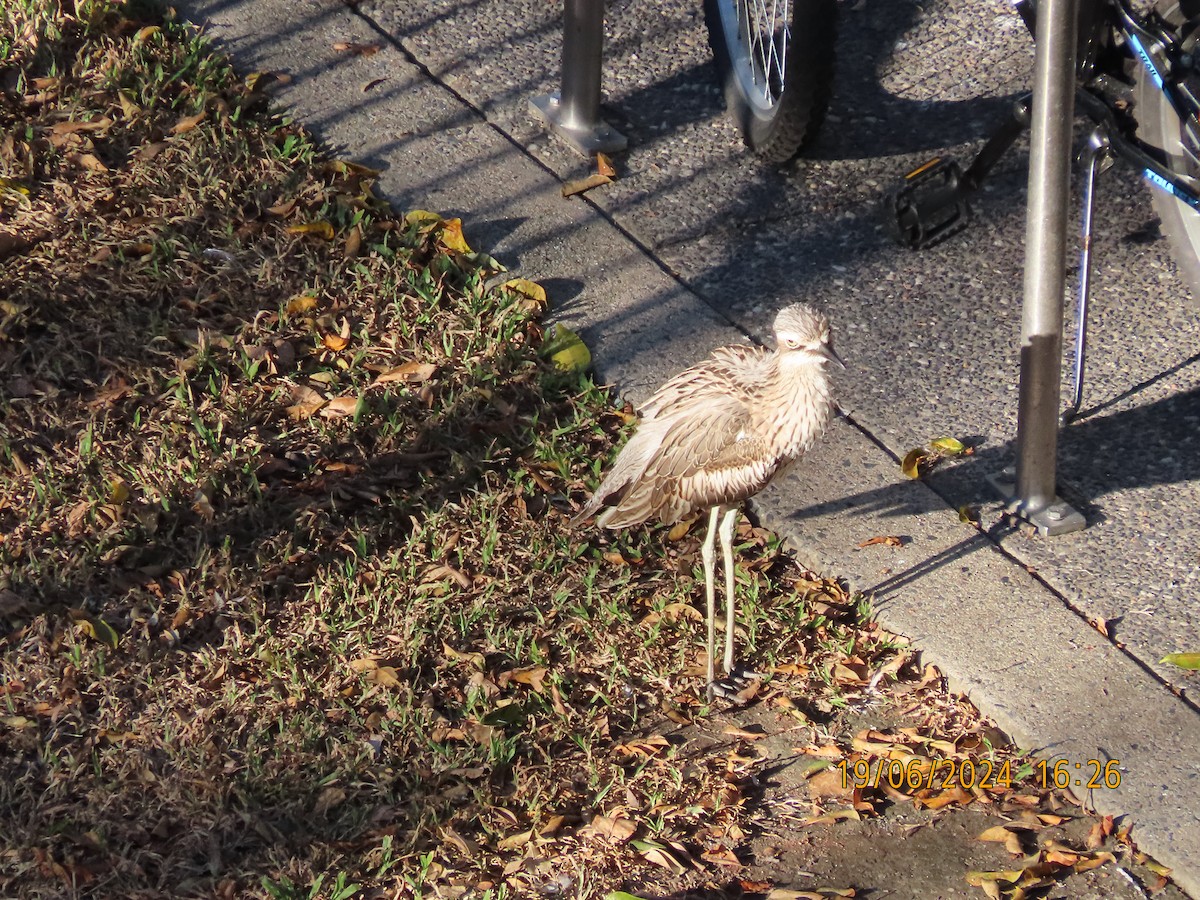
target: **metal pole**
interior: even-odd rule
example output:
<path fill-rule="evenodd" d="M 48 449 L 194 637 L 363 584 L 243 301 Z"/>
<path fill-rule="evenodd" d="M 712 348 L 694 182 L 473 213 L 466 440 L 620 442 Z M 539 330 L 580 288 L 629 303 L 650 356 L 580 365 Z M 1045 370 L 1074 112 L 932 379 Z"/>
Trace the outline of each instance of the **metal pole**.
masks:
<path fill-rule="evenodd" d="M 1011 496 L 1010 509 L 1035 524 L 1045 536 L 1083 528 L 1083 517 L 1056 497 L 1056 458 L 1060 400 L 1069 183 L 1075 79 L 1076 35 L 1079 0 L 1040 0 L 1037 12 L 1035 80 L 1034 84 L 1021 351 L 1015 492 Z"/>
<path fill-rule="evenodd" d="M 565 5 L 562 62 L 562 87 L 559 122 L 566 128 L 590 127 L 598 121 L 601 95 L 602 53 L 604 0 L 567 0 Z"/>
<path fill-rule="evenodd" d="M 560 93 L 535 96 L 530 102 L 531 110 L 544 119 L 551 129 L 583 154 L 589 156 L 599 152 L 619 152 L 627 147 L 627 140 L 622 135 L 600 119 L 604 0 L 565 0 L 562 66 L 562 88 Z"/>

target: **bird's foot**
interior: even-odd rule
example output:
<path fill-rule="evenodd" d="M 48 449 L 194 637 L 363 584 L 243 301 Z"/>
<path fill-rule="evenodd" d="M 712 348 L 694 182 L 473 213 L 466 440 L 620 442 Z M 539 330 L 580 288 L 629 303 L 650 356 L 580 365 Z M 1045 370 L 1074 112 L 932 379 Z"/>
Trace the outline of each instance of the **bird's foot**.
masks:
<path fill-rule="evenodd" d="M 707 697 L 710 702 L 719 698 L 737 706 L 743 706 L 753 700 L 761 688 L 763 676 L 759 673 L 739 667 L 734 667 L 724 677 L 711 681 L 707 686 Z"/>

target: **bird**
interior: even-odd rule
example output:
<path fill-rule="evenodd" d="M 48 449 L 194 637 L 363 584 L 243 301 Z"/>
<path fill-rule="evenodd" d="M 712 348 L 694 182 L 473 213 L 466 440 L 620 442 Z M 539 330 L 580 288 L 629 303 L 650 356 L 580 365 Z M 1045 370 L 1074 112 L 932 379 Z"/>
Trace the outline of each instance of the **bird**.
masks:
<path fill-rule="evenodd" d="M 597 514 L 596 525 L 614 530 L 635 526 L 656 518 L 668 526 L 702 511 L 708 511 L 708 528 L 701 552 L 704 567 L 707 610 L 707 696 L 731 694 L 727 681 L 735 682 L 734 655 L 735 602 L 732 539 L 741 503 L 760 491 L 815 444 L 836 410 L 826 366 L 831 362 L 845 368 L 832 343 L 829 317 L 807 304 L 798 303 L 779 309 L 774 321 L 775 349 L 746 345 L 725 346 L 666 381 L 639 409 L 640 418 L 636 429 L 588 500 L 570 522 L 575 527 Z M 720 538 L 726 587 L 725 684 L 715 679 L 715 539 Z"/>

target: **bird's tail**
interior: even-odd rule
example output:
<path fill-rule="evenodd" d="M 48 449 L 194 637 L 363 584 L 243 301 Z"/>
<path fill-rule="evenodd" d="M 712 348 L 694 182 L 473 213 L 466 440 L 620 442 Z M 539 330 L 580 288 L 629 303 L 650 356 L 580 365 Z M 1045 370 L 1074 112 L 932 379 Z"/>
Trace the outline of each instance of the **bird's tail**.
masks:
<path fill-rule="evenodd" d="M 603 505 L 603 497 L 597 490 L 592 496 L 576 514 L 568 521 L 568 528 L 577 528 L 598 511 Z"/>

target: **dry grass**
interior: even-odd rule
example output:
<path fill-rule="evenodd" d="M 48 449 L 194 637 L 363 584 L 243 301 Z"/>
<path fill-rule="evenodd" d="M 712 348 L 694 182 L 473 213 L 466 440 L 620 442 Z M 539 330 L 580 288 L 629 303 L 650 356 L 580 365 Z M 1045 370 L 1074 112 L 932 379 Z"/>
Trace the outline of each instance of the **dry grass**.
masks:
<path fill-rule="evenodd" d="M 0 891 L 9 896 L 170 897 L 510 896 L 549 891 L 593 898 L 620 884 L 722 884 L 759 808 L 750 735 L 692 742 L 688 726 L 704 711 L 692 592 L 695 537 L 570 535 L 563 523 L 627 421 L 579 372 L 561 371 L 542 357 L 541 303 L 504 282 L 498 262 L 469 250 L 451 222 L 394 214 L 371 194 L 372 172 L 321 158 L 301 129 L 267 110 L 266 78 L 239 79 L 194 32 L 132 4 L 19 0 L 0 12 L 0 521 L 0 698 Z M 770 534 L 742 525 L 745 655 L 777 676 L 759 697 L 819 749 L 837 740 L 851 758 L 844 710 L 880 703 L 914 727 L 902 743 L 935 733 L 964 755 L 1001 754 L 973 710 L 946 696 L 838 585 L 799 572 Z M 868 791 L 855 799 L 865 814 L 884 798 Z M 667 866 L 655 847 L 687 865 Z"/>

